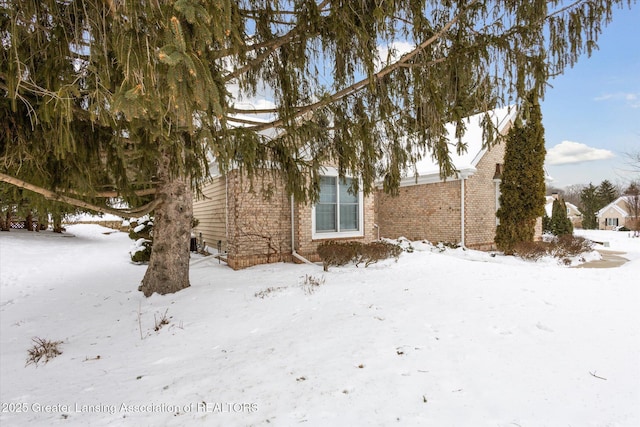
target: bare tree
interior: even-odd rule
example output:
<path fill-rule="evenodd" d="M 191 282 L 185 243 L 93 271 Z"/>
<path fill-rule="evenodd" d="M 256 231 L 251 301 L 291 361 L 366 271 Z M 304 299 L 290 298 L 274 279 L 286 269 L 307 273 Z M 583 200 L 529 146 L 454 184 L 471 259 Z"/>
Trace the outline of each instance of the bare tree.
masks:
<path fill-rule="evenodd" d="M 581 208 L 581 194 L 582 190 L 587 186 L 583 184 L 575 184 L 565 187 L 564 191 L 562 196 L 565 202 L 570 203 L 580 208 Z"/>
<path fill-rule="evenodd" d="M 630 217 L 626 224 L 627 227 L 637 231 L 640 229 L 640 182 L 632 182 L 629 186 L 625 192 L 625 203 L 630 216 Z"/>

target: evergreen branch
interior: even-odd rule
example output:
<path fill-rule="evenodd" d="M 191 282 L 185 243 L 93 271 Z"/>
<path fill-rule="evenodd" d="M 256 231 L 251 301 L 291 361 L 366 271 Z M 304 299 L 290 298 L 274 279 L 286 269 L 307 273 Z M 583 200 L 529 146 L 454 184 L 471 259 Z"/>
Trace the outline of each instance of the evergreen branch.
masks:
<path fill-rule="evenodd" d="M 396 62 L 388 65 L 378 72 L 347 87 L 320 101 L 297 109 L 293 116 L 295 118 L 300 118 L 306 114 L 336 102 L 360 91 L 375 81 L 383 78 L 400 68 L 405 66 L 417 55 L 427 47 L 445 34 L 461 17 L 466 12 L 466 8 L 454 17 L 437 32 L 432 36 L 420 44 L 413 50 L 404 55 Z M 253 131 L 260 131 L 281 126 L 285 123 L 283 119 L 279 119 L 261 125 L 248 128 Z M 421 65 L 426 66 L 430 66 L 443 61 L 447 58 L 441 58 Z M 475 0 L 468 5 L 471 6 L 480 0 Z"/>
<path fill-rule="evenodd" d="M 234 108 L 230 108 L 226 110 L 230 114 L 262 114 L 275 113 L 279 112 L 277 108 L 263 109 L 244 109 Z M 229 117 L 228 120 L 229 120 L 233 119 Z"/>
<path fill-rule="evenodd" d="M 224 81 L 228 82 L 236 78 L 242 74 L 254 68 L 256 65 L 261 63 L 280 47 L 288 43 L 300 32 L 300 28 L 296 27 L 280 38 L 271 43 L 267 50 L 256 56 L 253 60 L 249 61 L 243 66 L 231 72 L 224 77 Z"/>
<path fill-rule="evenodd" d="M 99 206 L 71 197 L 59 194 L 55 192 L 29 183 L 23 180 L 1 173 L 0 174 L 0 181 L 34 192 L 43 196 L 47 199 L 66 203 L 70 205 L 102 213 L 107 213 L 119 216 L 143 215 L 152 211 L 164 201 L 160 198 L 156 198 L 151 202 L 137 208 L 131 209 L 116 209 L 104 206 Z"/>
<path fill-rule="evenodd" d="M 117 191 L 101 191 L 91 195 L 94 197 L 99 198 L 113 198 L 118 197 L 122 195 L 122 193 Z M 149 189 L 135 190 L 131 193 L 137 196 L 146 196 L 156 194 L 157 190 L 156 188 L 147 188 Z M 69 190 L 64 192 L 67 193 L 80 196 L 84 194 L 73 190 Z"/>
<path fill-rule="evenodd" d="M 244 124 L 253 125 L 257 126 L 263 123 L 258 121 L 253 120 L 243 119 L 236 117 L 232 116 L 228 116 L 226 117 L 227 121 Z"/>
<path fill-rule="evenodd" d="M 242 67 L 229 73 L 224 77 L 224 81 L 227 82 L 236 78 L 246 72 L 254 68 L 256 65 L 261 63 L 280 47 L 290 42 L 299 34 L 303 32 L 304 28 L 297 26 L 287 33 L 271 42 L 262 45 L 262 47 L 267 47 L 266 51 L 258 55 L 253 59 L 249 61 Z M 330 0 L 325 0 L 318 5 L 318 9 L 322 9 L 326 4 L 330 3 Z M 254 51 L 258 50 L 260 45 L 256 45 L 256 47 L 252 47 L 249 51 Z"/>

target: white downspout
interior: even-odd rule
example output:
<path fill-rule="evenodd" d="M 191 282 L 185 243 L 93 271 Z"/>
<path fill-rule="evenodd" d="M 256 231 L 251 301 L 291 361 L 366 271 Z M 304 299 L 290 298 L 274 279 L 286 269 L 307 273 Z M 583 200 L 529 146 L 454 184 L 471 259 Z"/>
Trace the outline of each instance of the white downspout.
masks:
<path fill-rule="evenodd" d="M 494 179 L 495 187 L 495 201 L 496 225 L 497 227 L 500 223 L 499 219 L 497 216 L 497 211 L 499 210 L 500 206 L 499 198 L 500 196 L 500 186 L 501 180 L 499 179 Z"/>
<path fill-rule="evenodd" d="M 461 181 L 460 179 L 461 185 L 461 238 L 460 243 L 461 247 L 465 248 L 465 185 L 466 175 L 461 173 Z"/>
<path fill-rule="evenodd" d="M 292 256 L 301 261 L 307 264 L 316 265 L 307 259 L 296 252 L 295 247 L 295 236 L 294 205 L 294 197 L 295 196 L 291 195 L 291 244 Z"/>

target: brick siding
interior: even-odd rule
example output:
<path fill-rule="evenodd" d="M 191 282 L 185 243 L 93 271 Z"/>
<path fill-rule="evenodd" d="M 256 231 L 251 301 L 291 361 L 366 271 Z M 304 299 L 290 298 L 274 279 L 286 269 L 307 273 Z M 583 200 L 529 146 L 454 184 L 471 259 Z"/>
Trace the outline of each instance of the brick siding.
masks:
<path fill-rule="evenodd" d="M 433 243 L 442 242 L 457 244 L 461 242 L 461 183 L 459 179 L 448 179 L 447 181 L 428 184 L 412 185 L 399 188 L 399 196 L 393 197 L 381 191 L 377 192 L 377 215 L 381 236 L 389 238 L 405 237 L 411 240 L 427 240 Z M 494 240 L 496 227 L 496 184 L 493 179 L 496 163 L 503 163 L 504 153 L 504 144 L 498 144 L 486 152 L 477 165 L 475 174 L 465 180 L 465 246 L 476 249 L 487 250 L 495 248 Z"/>
<path fill-rule="evenodd" d="M 400 187 L 398 196 L 391 196 L 381 191 L 376 192 L 377 204 L 377 216 L 381 236 L 394 239 L 404 236 L 410 240 L 427 240 L 433 242 L 441 242 L 458 243 L 461 237 L 460 230 L 460 182 L 456 180 L 449 180 L 445 182 Z"/>

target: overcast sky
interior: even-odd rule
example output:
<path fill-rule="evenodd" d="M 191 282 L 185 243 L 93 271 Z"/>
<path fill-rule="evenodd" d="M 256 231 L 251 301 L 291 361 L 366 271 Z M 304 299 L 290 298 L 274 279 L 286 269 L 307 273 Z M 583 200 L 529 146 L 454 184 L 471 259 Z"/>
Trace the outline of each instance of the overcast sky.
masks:
<path fill-rule="evenodd" d="M 628 160 L 624 153 L 640 151 L 640 5 L 636 4 L 630 9 L 618 10 L 614 13 L 613 20 L 605 30 L 598 43 L 599 49 L 589 58 L 583 57 L 575 67 L 566 71 L 563 75 L 551 81 L 542 108 L 547 151 L 546 169 L 553 179 L 552 186 L 562 188 L 574 184 L 598 184 L 605 179 L 624 185 L 631 177 L 640 178 L 639 173 L 629 174 Z"/>

